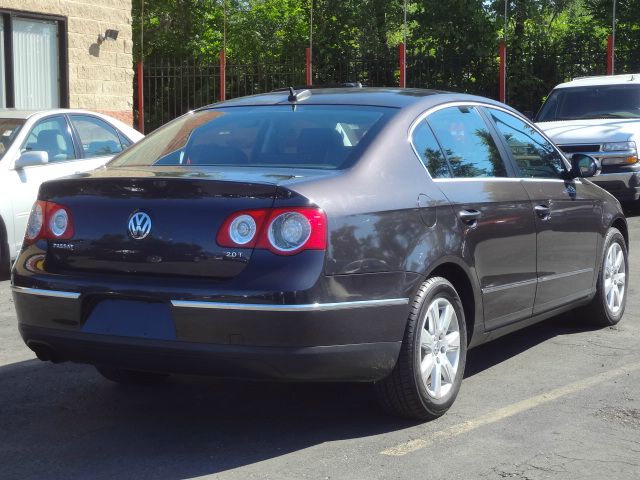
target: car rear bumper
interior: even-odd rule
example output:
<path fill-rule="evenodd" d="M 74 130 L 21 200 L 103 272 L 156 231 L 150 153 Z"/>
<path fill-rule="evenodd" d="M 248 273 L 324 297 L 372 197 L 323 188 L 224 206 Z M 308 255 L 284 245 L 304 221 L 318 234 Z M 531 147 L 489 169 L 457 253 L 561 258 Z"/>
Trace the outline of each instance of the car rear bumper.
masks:
<path fill-rule="evenodd" d="M 21 333 L 25 343 L 44 359 L 116 366 L 122 368 L 171 373 L 204 374 L 220 376 L 325 381 L 371 381 L 381 379 L 393 369 L 398 356 L 408 313 L 409 297 L 304 304 L 284 303 L 258 303 L 257 299 L 248 297 L 243 302 L 214 300 L 210 298 L 175 298 L 159 296 L 155 299 L 88 292 L 23 287 L 13 287 L 13 295 Z M 111 309 L 97 321 L 94 317 L 99 304 L 111 303 Z M 155 317 L 161 318 L 165 311 L 169 328 L 157 328 Z M 138 327 L 141 316 L 149 317 Z"/>
<path fill-rule="evenodd" d="M 382 342 L 359 344 L 300 347 L 260 347 L 254 346 L 207 344 L 190 342 L 144 339 L 116 336 L 89 334 L 36 327 L 21 324 L 19 328 L 25 343 L 38 354 L 39 358 L 56 362 L 69 361 L 145 371 L 182 374 L 210 375 L 214 376 L 302 381 L 374 381 L 385 377 L 393 369 L 399 353 L 401 342 Z"/>

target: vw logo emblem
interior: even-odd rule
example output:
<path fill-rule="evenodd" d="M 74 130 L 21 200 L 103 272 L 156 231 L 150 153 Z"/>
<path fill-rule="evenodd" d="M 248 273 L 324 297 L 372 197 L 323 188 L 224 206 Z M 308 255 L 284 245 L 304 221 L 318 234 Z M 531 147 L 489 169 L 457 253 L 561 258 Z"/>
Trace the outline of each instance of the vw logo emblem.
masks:
<path fill-rule="evenodd" d="M 147 213 L 141 212 L 137 212 L 131 216 L 128 225 L 128 230 L 131 237 L 136 240 L 140 240 L 146 238 L 149 234 L 151 230 L 152 224 L 151 219 Z"/>

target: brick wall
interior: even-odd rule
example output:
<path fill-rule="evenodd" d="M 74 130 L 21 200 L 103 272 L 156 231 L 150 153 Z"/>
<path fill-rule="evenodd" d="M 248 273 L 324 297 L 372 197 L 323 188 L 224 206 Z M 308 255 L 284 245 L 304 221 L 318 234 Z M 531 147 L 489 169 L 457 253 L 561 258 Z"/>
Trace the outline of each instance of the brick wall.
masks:
<path fill-rule="evenodd" d="M 2 0 L 2 7 L 26 12 L 59 15 L 67 18 L 68 36 L 68 66 L 70 107 L 87 109 L 102 112 L 118 118 L 129 124 L 133 124 L 133 74 L 131 12 L 132 0 Z M 114 41 L 105 41 L 98 45 L 98 36 L 108 29 L 119 30 L 118 40 Z"/>

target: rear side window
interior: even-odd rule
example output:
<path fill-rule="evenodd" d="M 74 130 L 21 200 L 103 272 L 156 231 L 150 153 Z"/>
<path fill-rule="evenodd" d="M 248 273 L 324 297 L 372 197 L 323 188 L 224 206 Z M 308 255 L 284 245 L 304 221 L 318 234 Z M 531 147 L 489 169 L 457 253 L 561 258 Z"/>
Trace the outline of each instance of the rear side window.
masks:
<path fill-rule="evenodd" d="M 387 107 L 299 105 L 294 108 L 290 105 L 262 106 L 233 107 L 205 110 L 186 115 L 166 125 L 129 149 L 112 162 L 109 166 L 142 165 L 196 165 L 215 166 L 226 165 L 242 167 L 262 167 L 341 169 L 353 165 L 364 148 L 397 110 Z"/>
<path fill-rule="evenodd" d="M 458 107 L 449 107 L 435 112 L 428 116 L 428 122 L 444 152 L 451 168 L 454 177 L 461 178 L 492 177 L 506 177 L 507 173 L 504 163 L 492 136 L 484 120 L 476 108 L 464 106 Z"/>
<path fill-rule="evenodd" d="M 412 142 L 415 149 L 423 163 L 433 178 L 448 178 L 452 176 L 451 171 L 440 146 L 426 120 L 422 120 L 415 128 L 412 135 Z"/>
<path fill-rule="evenodd" d="M 549 142 L 531 126 L 514 116 L 499 110 L 488 108 L 487 110 L 499 131 L 503 136 L 521 172 L 524 177 L 549 178 L 559 178 L 564 171 L 564 164 L 560 155 Z"/>
<path fill-rule="evenodd" d="M 123 147 L 117 132 L 114 127 L 102 120 L 95 117 L 84 115 L 71 115 L 71 121 L 78 133 L 85 157 L 94 157 L 114 155 L 122 151 Z"/>

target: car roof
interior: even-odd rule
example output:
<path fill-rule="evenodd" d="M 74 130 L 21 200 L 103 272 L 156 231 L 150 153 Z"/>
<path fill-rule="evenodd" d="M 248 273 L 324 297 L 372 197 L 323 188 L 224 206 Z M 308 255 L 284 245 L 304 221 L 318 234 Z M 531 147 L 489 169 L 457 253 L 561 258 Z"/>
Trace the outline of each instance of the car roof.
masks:
<path fill-rule="evenodd" d="M 49 109 L 26 109 L 4 108 L 0 108 L 0 118 L 21 119 L 26 120 L 33 116 L 41 116 L 53 114 L 61 114 L 78 113 L 96 115 L 101 116 L 96 112 L 79 109 L 65 109 L 61 108 Z"/>
<path fill-rule="evenodd" d="M 363 88 L 314 88 L 309 90 L 312 95 L 297 102 L 299 105 L 308 104 L 343 105 L 363 105 L 402 108 L 407 105 L 413 104 L 426 97 L 447 93 L 438 90 L 396 88 L 375 88 L 365 87 Z M 275 91 L 267 93 L 238 98 L 204 107 L 213 108 L 232 106 L 248 106 L 290 104 L 288 100 L 289 91 Z M 297 90 L 298 93 L 303 90 Z"/>
<path fill-rule="evenodd" d="M 615 75 L 601 76 L 579 77 L 567 82 L 558 85 L 554 88 L 566 88 L 586 86 L 616 85 L 625 84 L 640 84 L 640 73 L 634 74 Z"/>

